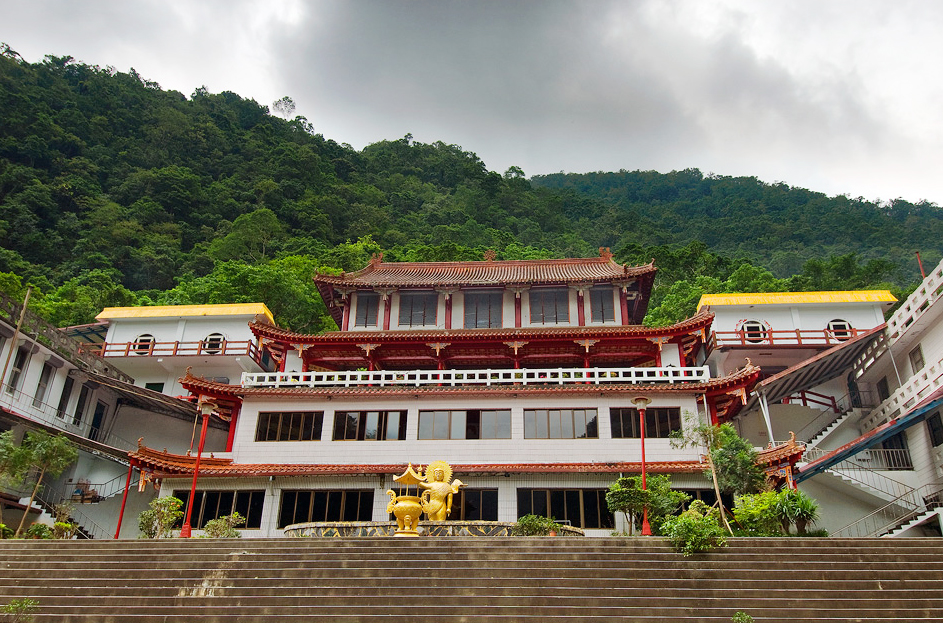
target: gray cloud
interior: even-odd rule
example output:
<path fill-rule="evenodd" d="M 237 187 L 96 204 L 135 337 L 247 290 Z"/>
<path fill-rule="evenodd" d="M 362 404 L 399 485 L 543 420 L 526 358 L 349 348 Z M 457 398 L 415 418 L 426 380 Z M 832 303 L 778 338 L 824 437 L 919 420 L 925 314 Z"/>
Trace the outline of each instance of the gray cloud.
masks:
<path fill-rule="evenodd" d="M 799 185 L 834 194 L 943 199 L 943 182 L 937 181 L 943 142 L 943 123 L 935 109 L 943 84 L 938 58 L 943 49 L 935 34 L 943 23 L 943 7 L 928 3 L 837 0 L 829 3 L 806 0 L 786 4 L 756 3 L 751 0 L 591 1 L 268 0 L 73 3 L 62 0 L 34 0 L 29 3 L 6 3 L 0 37 L 33 61 L 48 52 L 125 70 L 133 65 L 143 76 L 187 94 L 204 83 L 211 91 L 232 90 L 265 104 L 289 94 L 319 132 L 357 147 L 410 132 L 423 142 L 442 140 L 477 152 L 494 171 L 518 164 L 528 173 L 631 169 L 669 170 L 690 167 Z"/>

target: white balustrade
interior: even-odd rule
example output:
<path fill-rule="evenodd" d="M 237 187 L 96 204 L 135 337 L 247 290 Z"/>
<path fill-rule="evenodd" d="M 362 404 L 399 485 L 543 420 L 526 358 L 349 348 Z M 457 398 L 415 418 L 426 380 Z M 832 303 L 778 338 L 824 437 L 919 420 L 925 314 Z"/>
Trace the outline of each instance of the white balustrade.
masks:
<path fill-rule="evenodd" d="M 407 386 L 454 386 L 477 385 L 490 386 L 596 384 L 666 384 L 707 382 L 710 378 L 709 368 L 699 367 L 576 368 L 506 369 L 449 370 L 339 371 L 253 373 L 243 372 L 241 380 L 242 387 L 348 387 L 365 386 L 384 387 Z"/>

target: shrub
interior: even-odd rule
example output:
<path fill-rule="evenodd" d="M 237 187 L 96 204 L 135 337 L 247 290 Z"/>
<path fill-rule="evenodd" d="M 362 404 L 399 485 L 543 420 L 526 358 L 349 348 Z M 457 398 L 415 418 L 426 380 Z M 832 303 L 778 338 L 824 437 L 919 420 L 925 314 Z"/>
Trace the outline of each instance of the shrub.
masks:
<path fill-rule="evenodd" d="M 736 521 L 740 528 L 739 534 L 743 536 L 777 536 L 782 534 L 784 530 L 781 525 L 778 509 L 780 497 L 777 492 L 771 491 L 752 495 L 736 496 L 733 512 Z"/>
<path fill-rule="evenodd" d="M 5 524 L 0 523 L 0 539 L 8 539 L 13 538 L 14 534 L 14 529 L 10 528 Z"/>
<path fill-rule="evenodd" d="M 685 556 L 689 556 L 701 552 L 726 544 L 725 534 L 713 512 L 709 511 L 703 512 L 706 507 L 703 502 L 695 501 L 688 510 L 678 516 L 667 519 L 662 526 L 662 531 L 674 548 Z"/>
<path fill-rule="evenodd" d="M 754 623 L 754 618 L 746 613 L 742 611 L 737 611 L 732 618 L 732 623 Z"/>
<path fill-rule="evenodd" d="M 240 538 L 241 534 L 235 527 L 246 523 L 246 519 L 237 512 L 232 514 L 220 517 L 216 519 L 208 521 L 203 528 L 204 532 L 203 538 Z"/>
<path fill-rule="evenodd" d="M 53 539 L 53 532 L 48 525 L 40 523 L 32 523 L 24 534 L 24 538 L 35 539 Z"/>
<path fill-rule="evenodd" d="M 558 531 L 562 528 L 552 518 L 530 514 L 519 518 L 512 530 L 513 536 L 547 536 L 552 531 Z"/>
<path fill-rule="evenodd" d="M 72 539 L 75 535 L 78 528 L 78 524 L 70 522 L 56 521 L 52 527 L 53 538 L 58 539 Z"/>
<path fill-rule="evenodd" d="M 38 601 L 26 598 L 24 599 L 14 599 L 0 609 L 0 613 L 7 615 L 5 618 L 13 623 L 27 623 L 33 620 L 34 614 L 38 608 Z"/>
<path fill-rule="evenodd" d="M 812 524 L 819 519 L 818 506 L 816 501 L 801 491 L 787 489 L 780 492 L 776 506 L 778 515 L 787 534 L 789 525 L 795 523 L 798 534 L 805 535 L 808 524 Z"/>
<path fill-rule="evenodd" d="M 142 538 L 161 538 L 170 534 L 172 526 L 185 514 L 180 509 L 182 501 L 176 497 L 166 496 L 151 501 L 149 509 L 141 512 L 139 516 L 139 528 Z"/>

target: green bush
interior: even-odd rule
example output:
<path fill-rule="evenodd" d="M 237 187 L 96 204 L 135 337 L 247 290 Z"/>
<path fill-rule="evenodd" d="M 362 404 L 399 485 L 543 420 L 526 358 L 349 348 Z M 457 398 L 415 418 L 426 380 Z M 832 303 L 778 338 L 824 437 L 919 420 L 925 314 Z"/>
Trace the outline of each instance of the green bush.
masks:
<path fill-rule="evenodd" d="M 173 526 L 184 514 L 180 509 L 182 501 L 176 497 L 166 496 L 151 501 L 149 509 L 141 512 L 139 516 L 139 528 L 142 538 L 161 538 L 170 534 Z"/>
<path fill-rule="evenodd" d="M 53 532 L 48 525 L 40 523 L 34 523 L 24 532 L 24 537 L 30 539 L 53 539 Z"/>
<path fill-rule="evenodd" d="M 818 520 L 819 516 L 817 502 L 802 491 L 787 489 L 780 492 L 777 502 L 777 513 L 787 534 L 791 523 L 796 525 L 798 534 L 802 535 L 806 534 L 807 526 Z"/>
<path fill-rule="evenodd" d="M 11 621 L 11 623 L 27 623 L 33 620 L 34 614 L 38 608 L 39 602 L 35 600 L 26 598 L 22 599 L 14 599 L 0 609 L 0 613 L 6 615 L 5 619 Z"/>
<path fill-rule="evenodd" d="M 522 516 L 518 519 L 516 524 L 512 529 L 512 535 L 517 536 L 548 536 L 551 531 L 560 531 L 562 527 L 552 519 L 547 517 L 530 514 Z"/>
<path fill-rule="evenodd" d="M 746 613 L 742 611 L 737 611 L 732 618 L 732 623 L 754 623 L 754 618 Z"/>
<path fill-rule="evenodd" d="M 0 523 L 0 539 L 8 539 L 13 538 L 15 533 L 13 529 L 8 527 L 6 524 Z"/>
<path fill-rule="evenodd" d="M 736 496 L 733 514 L 736 522 L 739 526 L 738 536 L 775 536 L 782 535 L 784 531 L 782 527 L 778 510 L 780 497 L 778 493 L 773 491 L 769 491 L 757 494 Z"/>
<path fill-rule="evenodd" d="M 715 514 L 709 510 L 705 513 L 706 504 L 701 504 L 692 503 L 691 508 L 678 516 L 669 518 L 663 524 L 662 531 L 674 548 L 685 556 L 707 551 L 715 547 L 727 545 L 724 531 L 721 527 Z"/>
<path fill-rule="evenodd" d="M 78 524 L 66 521 L 56 521 L 52 529 L 53 538 L 58 539 L 72 539 L 75 535 L 78 528 Z"/>
<path fill-rule="evenodd" d="M 241 534 L 235 527 L 246 523 L 246 519 L 237 512 L 232 514 L 220 517 L 209 521 L 204 525 L 202 538 L 240 538 Z"/>

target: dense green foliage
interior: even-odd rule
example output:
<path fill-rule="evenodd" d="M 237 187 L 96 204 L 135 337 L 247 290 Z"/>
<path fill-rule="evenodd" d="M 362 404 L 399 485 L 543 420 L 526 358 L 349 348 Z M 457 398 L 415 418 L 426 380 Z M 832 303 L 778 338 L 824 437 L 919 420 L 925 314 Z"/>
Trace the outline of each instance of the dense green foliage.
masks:
<path fill-rule="evenodd" d="M 443 142 L 423 144 L 406 137 L 374 143 L 360 151 L 324 138 L 305 117 L 289 118 L 295 108 L 288 97 L 275 102 L 276 117 L 263 105 L 230 92 L 213 94 L 200 87 L 189 96 L 162 88 L 131 70 L 127 73 L 50 56 L 40 63 L 27 63 L 6 45 L 0 45 L 0 266 L 0 289 L 16 297 L 31 284 L 35 309 L 58 325 L 89 323 L 103 306 L 262 301 L 270 305 L 279 323 L 291 329 L 314 332 L 334 327 L 310 279 L 314 273 L 358 269 L 376 252 L 393 261 L 474 260 L 492 248 L 502 260 L 595 255 L 599 246 L 613 247 L 618 261 L 637 263 L 656 259 L 661 270 L 648 323 L 665 323 L 690 314 L 700 292 L 722 289 L 784 289 L 865 287 L 886 281 L 904 287 L 916 273 L 899 269 L 917 247 L 931 263 L 943 254 L 943 231 L 936 206 L 897 201 L 885 206 L 745 179 L 706 177 L 697 172 L 594 175 L 601 181 L 574 188 L 579 177 L 544 176 L 531 183 L 517 166 L 502 174 L 490 171 L 474 153 Z"/>
<path fill-rule="evenodd" d="M 666 518 L 680 510 L 684 504 L 691 499 L 689 495 L 671 488 L 670 476 L 665 474 L 652 474 L 647 476 L 645 489 L 642 488 L 642 476 L 621 477 L 609 486 L 606 495 L 607 506 L 610 512 L 620 512 L 624 514 L 631 535 L 634 526 L 641 526 L 644 508 L 648 507 L 648 517 L 653 533 L 660 534 L 661 527 Z"/>
<path fill-rule="evenodd" d="M 150 501 L 149 508 L 139 513 L 139 528 L 142 538 L 163 538 L 171 535 L 173 525 L 184 516 L 184 511 L 180 509 L 184 503 L 178 498 L 171 496 L 163 496 Z"/>
<path fill-rule="evenodd" d="M 667 518 L 662 527 L 663 533 L 674 548 L 686 556 L 708 551 L 713 548 L 726 545 L 726 537 L 719 521 L 719 513 L 717 509 L 711 509 L 699 500 L 695 500 L 686 511 L 677 516 Z"/>

